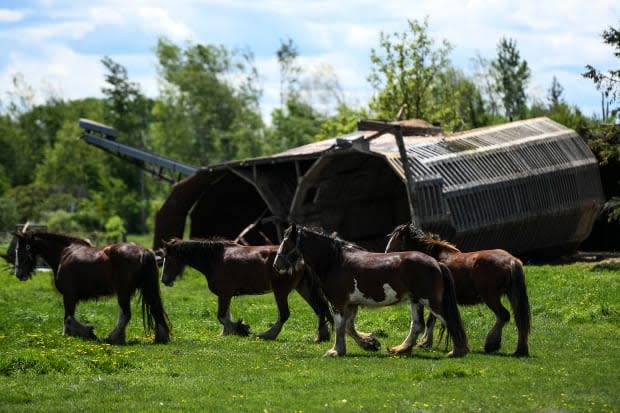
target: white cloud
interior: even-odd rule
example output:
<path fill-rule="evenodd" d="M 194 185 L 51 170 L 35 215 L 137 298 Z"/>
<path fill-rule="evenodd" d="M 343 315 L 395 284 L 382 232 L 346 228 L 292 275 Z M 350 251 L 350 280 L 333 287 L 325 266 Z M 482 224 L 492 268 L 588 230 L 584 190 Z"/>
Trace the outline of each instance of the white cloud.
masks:
<path fill-rule="evenodd" d="M 141 20 L 141 25 L 148 31 L 162 34 L 174 41 L 184 41 L 192 37 L 192 30 L 182 23 L 170 17 L 169 13 L 165 9 L 153 7 L 141 7 L 136 10 L 136 14 Z"/>
<path fill-rule="evenodd" d="M 34 9 L 0 9 L 0 88 L 8 87 L 11 74 L 22 73 L 27 82 L 36 87 L 50 82 L 68 98 L 99 95 L 103 81 L 101 57 L 108 55 L 128 69 L 130 79 L 139 83 L 148 95 L 155 96 L 157 92 L 154 48 L 156 37 L 165 36 L 178 44 L 190 39 L 195 42 L 222 44 L 229 48 L 246 46 L 255 53 L 264 91 L 262 110 L 265 115 L 279 104 L 279 69 L 274 56 L 281 40 L 290 36 L 300 49 L 302 65 L 310 70 L 322 64 L 330 64 L 334 69 L 350 103 L 366 103 L 372 91 L 366 79 L 370 71 L 370 49 L 379 47 L 379 33 L 404 32 L 407 28 L 407 19 L 429 19 L 429 34 L 438 42 L 445 38 L 455 46 L 452 56 L 454 64 L 467 71 L 477 51 L 488 60 L 495 56 L 497 43 L 502 36 L 514 38 L 521 53 L 532 69 L 532 91 L 544 96 L 554 74 L 564 87 L 567 102 L 585 108 L 597 108 L 601 99 L 591 83 L 579 75 L 586 63 L 603 70 L 618 67 L 611 48 L 601 42 L 600 32 L 620 20 L 620 2 L 609 0 L 586 2 L 575 0 L 524 0 L 519 2 L 482 0 L 388 0 L 380 1 L 358 0 L 295 2 L 280 0 L 178 0 L 173 3 L 162 0 L 95 0 L 88 2 L 62 1 L 48 2 L 44 0 Z"/>
<path fill-rule="evenodd" d="M 3 9 L 0 8 L 0 23 L 13 23 L 18 22 L 23 19 L 25 15 L 25 11 L 21 10 L 17 10 Z"/>
<path fill-rule="evenodd" d="M 103 70 L 99 56 L 93 56 L 81 55 L 62 45 L 49 45 L 45 55 L 35 57 L 19 52 L 9 55 L 9 62 L 0 75 L 0 84 L 11 85 L 11 77 L 18 74 L 22 75 L 28 85 L 34 88 L 38 99 L 38 104 L 52 92 L 68 99 L 75 99 L 90 96 L 100 96 L 103 83 Z"/>

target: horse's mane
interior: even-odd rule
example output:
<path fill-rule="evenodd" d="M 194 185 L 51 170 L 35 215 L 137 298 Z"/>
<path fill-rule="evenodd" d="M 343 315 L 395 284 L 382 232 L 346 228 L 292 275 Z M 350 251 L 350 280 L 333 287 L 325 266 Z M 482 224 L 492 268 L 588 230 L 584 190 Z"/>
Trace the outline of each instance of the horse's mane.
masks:
<path fill-rule="evenodd" d="M 425 245 L 427 254 L 434 255 L 431 253 L 438 251 L 461 252 L 454 244 L 440 238 L 438 234 L 426 232 L 412 224 L 405 224 L 398 227 L 408 226 L 409 231 L 408 233 L 412 240 L 413 241 Z M 396 229 L 393 233 L 397 233 Z"/>
<path fill-rule="evenodd" d="M 172 247 L 182 254 L 189 254 L 198 252 L 205 253 L 210 257 L 221 254 L 226 246 L 240 246 L 233 241 L 221 238 L 198 239 L 184 240 L 175 238 L 171 240 L 172 244 L 168 244 L 168 248 Z"/>
<path fill-rule="evenodd" d="M 330 248 L 334 251 L 334 255 L 335 259 L 339 262 L 341 261 L 342 257 L 343 250 L 347 249 L 351 249 L 363 251 L 366 251 L 366 249 L 354 243 L 350 242 L 338 237 L 336 233 L 328 233 L 323 229 L 319 227 L 309 226 L 311 227 L 298 226 L 298 232 L 301 230 L 315 235 L 319 237 L 328 241 Z"/>
<path fill-rule="evenodd" d="M 310 232 L 321 237 L 329 240 L 335 244 L 338 248 L 349 247 L 354 249 L 365 250 L 364 248 L 354 243 L 345 240 L 339 237 L 335 232 L 329 233 L 322 228 L 315 226 L 300 226 L 299 228 L 305 231 Z"/>
<path fill-rule="evenodd" d="M 32 232 L 26 233 L 31 237 L 36 237 L 56 243 L 77 244 L 92 247 L 93 245 L 89 240 L 75 236 L 69 235 L 50 232 Z"/>

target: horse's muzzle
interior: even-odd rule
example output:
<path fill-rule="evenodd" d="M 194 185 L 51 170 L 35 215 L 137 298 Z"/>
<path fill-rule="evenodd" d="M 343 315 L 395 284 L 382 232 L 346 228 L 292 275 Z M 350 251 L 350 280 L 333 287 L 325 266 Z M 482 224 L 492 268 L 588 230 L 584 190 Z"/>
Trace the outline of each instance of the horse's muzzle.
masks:
<path fill-rule="evenodd" d="M 282 275 L 287 274 L 291 268 L 291 264 L 286 255 L 279 253 L 278 253 L 274 261 L 273 266 L 274 270 L 278 273 Z"/>

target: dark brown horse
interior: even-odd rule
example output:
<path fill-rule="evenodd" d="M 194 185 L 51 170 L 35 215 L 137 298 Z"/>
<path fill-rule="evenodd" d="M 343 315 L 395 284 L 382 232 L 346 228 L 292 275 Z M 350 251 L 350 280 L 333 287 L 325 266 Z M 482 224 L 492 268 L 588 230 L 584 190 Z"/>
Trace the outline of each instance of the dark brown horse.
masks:
<path fill-rule="evenodd" d="M 496 314 L 496 323 L 487 335 L 484 350 L 488 353 L 500 350 L 503 326 L 510 320 L 510 314 L 501 302 L 501 296 L 507 295 L 512 307 L 518 332 L 518 342 L 514 356 L 529 356 L 528 339 L 531 322 L 531 315 L 523 268 L 521 261 L 506 251 L 500 249 L 484 250 L 473 252 L 461 252 L 457 247 L 433 234 L 426 233 L 412 224 L 404 224 L 395 228 L 389 236 L 386 252 L 401 251 L 423 251 L 449 266 L 455 283 L 458 304 L 469 305 L 484 303 Z M 433 338 L 434 317 L 431 313 L 427 322 L 427 330 L 420 345 L 426 347 L 432 346 Z"/>
<path fill-rule="evenodd" d="M 99 297 L 116 295 L 120 309 L 117 325 L 107 337 L 106 341 L 113 344 L 125 344 L 125 329 L 131 318 L 130 300 L 137 289 L 141 292 L 143 322 L 146 334 L 155 330 L 155 343 L 165 343 L 169 341 L 170 329 L 160 296 L 158 273 L 155 255 L 152 251 L 131 243 L 115 244 L 100 248 L 92 246 L 87 240 L 65 235 L 43 232 L 17 232 L 15 272 L 18 279 L 25 280 L 31 278 L 38 255 L 53 269 L 55 287 L 63 295 L 64 311 L 64 323 L 63 334 L 96 340 L 93 327 L 85 325 L 75 319 L 75 310 L 78 302 Z"/>
<path fill-rule="evenodd" d="M 411 304 L 411 327 L 408 335 L 400 345 L 387 349 L 392 355 L 411 352 L 419 333 L 423 330 L 422 305 L 425 305 L 445 323 L 454 343 L 454 349 L 449 356 L 463 356 L 469 352 L 466 336 L 457 307 L 453 284 L 448 268 L 431 257 L 418 252 L 404 252 L 388 254 L 372 253 L 350 246 L 344 241 L 316 230 L 305 228 L 293 224 L 286 231 L 273 266 L 283 274 L 304 263 L 320 281 L 321 287 L 332 306 L 334 313 L 335 344 L 324 356 L 342 356 L 346 354 L 345 331 L 365 350 L 377 351 L 381 345 L 372 334 L 356 331 L 354 323 L 359 305 L 374 307 L 392 305 L 408 299 Z"/>
<path fill-rule="evenodd" d="M 314 310 L 319 319 L 316 341 L 328 341 L 330 334 L 327 322 L 332 322 L 331 312 L 317 285 L 308 277 L 304 276 L 304 267 L 298 267 L 284 275 L 279 274 L 272 268 L 278 247 L 273 245 L 255 246 L 246 246 L 225 240 L 184 240 L 174 239 L 164 243 L 163 252 L 164 258 L 162 282 L 170 287 L 186 265 L 196 269 L 204 274 L 209 288 L 218 298 L 217 318 L 223 326 L 222 335 L 232 334 L 246 336 L 250 333 L 249 326 L 241 320 L 232 322 L 230 312 L 230 305 L 232 297 L 241 295 L 262 294 L 273 291 L 278 310 L 278 318 L 275 324 L 265 332 L 258 334 L 260 338 L 272 340 L 276 338 L 290 315 L 287 296 L 295 288 Z"/>

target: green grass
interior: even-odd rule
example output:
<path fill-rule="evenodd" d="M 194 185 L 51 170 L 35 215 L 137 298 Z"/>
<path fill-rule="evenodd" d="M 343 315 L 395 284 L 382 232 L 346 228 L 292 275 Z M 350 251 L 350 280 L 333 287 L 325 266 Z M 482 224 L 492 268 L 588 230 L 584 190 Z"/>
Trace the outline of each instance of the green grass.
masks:
<path fill-rule="evenodd" d="M 415 351 L 411 357 L 392 357 L 384 349 L 403 340 L 409 324 L 407 305 L 375 310 L 360 309 L 357 326 L 362 330 L 375 332 L 383 343 L 380 353 L 365 353 L 348 338 L 348 354 L 343 358 L 325 359 L 321 356 L 333 343 L 314 344 L 315 317 L 295 292 L 290 297 L 292 315 L 276 342 L 265 342 L 254 338 L 222 337 L 215 317 L 216 300 L 201 274 L 191 271 L 172 288 L 162 287 L 163 300 L 173 325 L 173 339 L 168 345 L 154 345 L 143 334 L 138 302 L 133 303 L 134 318 L 127 329 L 128 345 L 111 346 L 99 341 L 90 342 L 61 336 L 63 307 L 60 296 L 52 289 L 50 273 L 38 273 L 32 281 L 20 282 L 7 270 L 0 273 L 0 411 L 250 411 L 254 412 L 377 411 L 472 411 L 532 412 L 537 411 L 604 412 L 620 411 L 620 272 L 614 267 L 593 272 L 593 264 L 581 264 L 525 267 L 533 315 L 533 327 L 530 343 L 531 358 L 517 359 L 509 356 L 516 348 L 516 334 L 513 322 L 506 327 L 501 353 L 489 356 L 481 352 L 485 335 L 495 318 L 483 305 L 461 309 L 473 352 L 463 359 L 447 359 L 442 347 L 429 351 Z M 272 295 L 237 298 L 233 302 L 233 315 L 247 321 L 257 333 L 267 328 L 276 318 Z M 99 336 L 104 338 L 117 320 L 116 301 L 108 299 L 78 305 L 77 318 L 94 325 Z"/>

